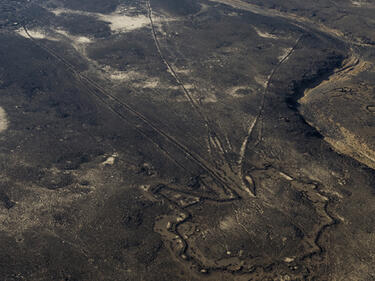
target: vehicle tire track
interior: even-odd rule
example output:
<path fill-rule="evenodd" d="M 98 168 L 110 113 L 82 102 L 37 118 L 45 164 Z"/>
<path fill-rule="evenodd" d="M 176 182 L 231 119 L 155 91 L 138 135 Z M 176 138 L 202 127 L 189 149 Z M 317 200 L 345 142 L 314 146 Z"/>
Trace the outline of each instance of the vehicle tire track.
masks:
<path fill-rule="evenodd" d="M 306 34 L 302 34 L 297 40 L 296 42 L 290 50 L 279 62 L 271 72 L 268 79 L 266 83 L 266 86 L 263 92 L 261 104 L 259 112 L 256 118 L 256 122 L 260 119 L 261 119 L 260 130 L 257 142 L 255 143 L 254 147 L 258 146 L 262 141 L 262 137 L 264 124 L 263 118 L 265 107 L 265 99 L 270 87 L 273 78 L 281 66 L 293 53 L 305 35 Z"/>
<path fill-rule="evenodd" d="M 193 108 L 198 114 L 204 122 L 204 126 L 208 129 L 207 137 L 210 142 L 211 137 L 216 137 L 220 143 L 219 147 L 223 147 L 222 141 L 217 134 L 211 127 L 209 118 L 203 113 L 198 102 L 196 102 L 182 81 L 177 74 L 173 67 L 169 62 L 164 55 L 160 45 L 152 15 L 153 13 L 150 0 L 147 0 L 147 4 L 148 16 L 150 23 L 152 34 L 153 39 L 158 53 L 161 59 L 166 66 L 168 70 L 182 90 L 185 96 Z M 230 162 L 227 157 L 225 151 L 223 151 L 222 156 L 227 165 L 232 169 Z M 209 151 L 213 152 L 213 148 L 211 145 Z"/>
<path fill-rule="evenodd" d="M 237 185 L 233 188 L 228 184 L 228 179 L 221 177 L 221 171 L 215 171 L 215 169 L 210 167 L 209 164 L 198 155 L 191 151 L 173 137 L 159 128 L 150 121 L 142 114 L 126 103 L 120 100 L 87 76 L 81 73 L 70 63 L 60 56 L 54 51 L 48 47 L 37 42 L 30 34 L 24 25 L 24 30 L 33 43 L 46 51 L 62 63 L 77 77 L 84 81 L 98 91 L 101 95 L 92 91 L 89 91 L 103 101 L 112 112 L 121 117 L 124 121 L 131 122 L 123 114 L 118 112 L 115 108 L 103 99 L 104 97 L 117 104 L 123 107 L 150 128 L 168 141 L 183 153 L 187 157 L 210 175 L 223 190 L 228 189 L 233 196 L 240 199 L 239 193 L 234 188 L 239 188 Z M 153 142 L 160 150 L 166 151 L 154 142 Z M 147 137 L 143 131 L 141 135 L 143 135 Z M 141 132 L 138 128 L 137 131 Z"/>
<path fill-rule="evenodd" d="M 24 27 L 27 34 L 34 43 L 45 50 L 61 62 L 83 83 L 90 93 L 94 95 L 99 99 L 114 113 L 126 122 L 135 126 L 132 122 L 105 99 L 106 98 L 122 106 L 128 111 L 141 120 L 145 124 L 152 128 L 157 133 L 166 139 L 174 145 L 193 161 L 206 171 L 215 179 L 222 184 L 224 188 L 229 188 L 227 179 L 223 178 L 218 174 L 219 170 L 215 171 L 197 155 L 182 144 L 181 144 L 172 136 L 168 134 L 148 120 L 145 116 L 127 104 L 111 94 L 108 91 L 91 79 L 83 74 L 77 71 L 73 65 L 72 65 L 49 48 L 38 43 L 35 39 L 31 37 L 26 28 Z M 270 86 L 273 77 L 282 63 L 284 63 L 293 52 L 303 35 L 297 40 L 296 44 L 292 49 L 279 63 L 272 71 L 270 75 L 263 93 L 260 110 L 255 119 L 250 123 L 246 145 L 247 146 L 249 137 L 252 133 L 255 126 L 262 117 L 264 113 L 265 102 L 265 98 Z M 152 141 L 159 149 L 164 150 L 160 146 L 144 133 L 140 129 L 136 128 L 140 133 Z M 241 199 L 239 196 L 238 197 L 226 199 L 231 201 Z M 99 93 L 87 87 L 86 83 L 98 91 Z M 228 268 L 217 268 L 216 270 L 228 271 Z M 180 236 L 183 242 L 183 238 L 176 228 L 176 234 Z M 188 246 L 186 242 L 183 250 L 185 253 Z M 322 232 L 331 225 L 331 223 L 323 228 Z M 260 136 L 259 140 L 261 141 L 262 131 L 260 131 Z M 316 243 L 318 243 L 320 237 L 317 236 Z M 263 127 L 263 119 L 261 126 Z M 185 221 L 178 223 L 181 224 Z M 233 191 L 235 195 L 237 193 Z M 259 267 L 263 267 L 261 264 Z"/>
<path fill-rule="evenodd" d="M 263 121 L 263 116 L 265 108 L 265 102 L 266 96 L 268 92 L 273 78 L 276 73 L 283 63 L 290 57 L 301 41 L 305 34 L 302 34 L 297 40 L 296 42 L 290 50 L 279 62 L 272 70 L 266 82 L 266 84 L 262 94 L 262 97 L 258 113 L 248 127 L 247 134 L 244 139 L 241 146 L 239 156 L 237 163 L 238 167 L 238 175 L 241 181 L 243 188 L 246 188 L 246 185 L 244 181 L 243 172 L 243 166 L 244 160 L 249 142 L 249 140 L 257 124 L 261 120 L 259 131 L 258 139 L 253 146 L 254 148 L 258 146 L 262 141 L 263 127 L 264 126 Z M 254 192 L 251 191 L 255 197 L 255 189 Z"/>

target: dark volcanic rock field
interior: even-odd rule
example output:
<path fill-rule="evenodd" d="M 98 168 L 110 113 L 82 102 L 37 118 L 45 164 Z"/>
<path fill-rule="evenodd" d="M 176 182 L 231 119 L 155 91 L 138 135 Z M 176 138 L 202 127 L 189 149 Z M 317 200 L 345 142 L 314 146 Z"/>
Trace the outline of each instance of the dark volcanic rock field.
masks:
<path fill-rule="evenodd" d="M 375 179 L 374 18 L 375 5 L 369 1 L 281 1 L 217 0 L 90 0 L 2 1 L 0 8 L 0 280 L 7 280 L 239 280 L 375 280 Z"/>

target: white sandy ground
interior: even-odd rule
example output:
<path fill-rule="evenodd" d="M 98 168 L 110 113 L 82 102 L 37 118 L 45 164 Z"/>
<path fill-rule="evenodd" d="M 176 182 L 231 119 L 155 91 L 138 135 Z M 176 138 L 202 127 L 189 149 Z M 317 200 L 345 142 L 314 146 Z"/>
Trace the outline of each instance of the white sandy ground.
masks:
<path fill-rule="evenodd" d="M 160 80 L 156 77 L 150 77 L 140 83 L 133 83 L 133 86 L 139 88 L 149 88 L 153 89 L 160 88 L 161 86 Z"/>
<path fill-rule="evenodd" d="M 362 6 L 362 3 L 359 1 L 351 1 L 352 5 L 355 6 L 360 6 L 358 7 Z"/>
<path fill-rule="evenodd" d="M 279 172 L 280 175 L 285 179 L 289 181 L 292 181 L 294 179 L 292 177 L 283 172 Z"/>
<path fill-rule="evenodd" d="M 351 1 L 352 5 L 354 6 L 361 7 L 366 5 L 367 3 L 363 1 L 359 0 L 360 1 Z"/>
<path fill-rule="evenodd" d="M 109 79 L 118 82 L 130 82 L 138 80 L 144 79 L 144 75 L 142 73 L 135 70 L 122 71 L 114 69 L 108 65 L 105 65 L 101 67 L 101 69 L 102 73 Z"/>
<path fill-rule="evenodd" d="M 255 27 L 254 28 L 254 29 L 258 35 L 259 36 L 263 38 L 275 39 L 279 38 L 277 36 L 264 31 L 262 31 L 259 29 Z"/>
<path fill-rule="evenodd" d="M 373 8 L 371 9 L 375 8 L 375 2 L 370 0 L 371 1 L 364 1 L 358 0 L 360 1 L 351 1 L 351 4 L 356 7 L 361 8 Z"/>
<path fill-rule="evenodd" d="M 286 56 L 291 52 L 292 48 L 283 48 L 281 49 L 281 53 L 278 57 L 279 62 L 280 62 L 285 59 Z"/>
<path fill-rule="evenodd" d="M 93 13 L 60 8 L 58 9 L 51 10 L 55 15 L 68 14 L 73 14 L 90 16 L 109 23 L 110 28 L 113 33 L 127 32 L 142 28 L 149 25 L 149 20 L 147 16 L 143 15 L 138 15 L 134 16 L 126 15 L 123 7 L 121 7 L 111 14 Z M 93 39 L 83 36 L 75 36 L 62 29 L 56 29 L 55 32 L 59 33 L 59 34 L 69 38 L 73 42 L 76 44 L 85 44 L 92 43 Z M 58 41 L 59 39 L 53 34 L 47 33 L 44 29 L 38 28 L 40 29 L 32 29 L 28 30 L 31 36 L 36 39 L 45 39 L 49 40 Z M 28 38 L 27 33 L 22 29 L 18 29 L 17 33 L 24 37 Z M 155 21 L 157 22 L 161 18 L 156 18 Z M 168 19 L 163 19 L 164 21 Z"/>
<path fill-rule="evenodd" d="M 59 8 L 50 11 L 56 15 L 60 15 L 65 13 L 68 14 L 74 14 L 90 16 L 97 18 L 99 20 L 104 21 L 109 23 L 112 32 L 116 33 L 119 32 L 123 32 L 130 31 L 141 28 L 145 26 L 149 25 L 149 20 L 147 16 L 143 15 L 138 15 L 134 16 L 126 15 L 126 11 L 123 7 L 119 7 L 116 11 L 110 14 L 94 13 L 67 9 Z"/>
<path fill-rule="evenodd" d="M 242 95 L 238 94 L 237 91 L 241 90 L 245 90 L 249 88 L 248 86 L 236 86 L 229 88 L 227 91 L 228 94 L 233 97 L 242 97 Z"/>
<path fill-rule="evenodd" d="M 112 166 L 115 162 L 115 161 L 118 156 L 117 152 L 116 154 L 115 152 L 114 154 L 110 156 L 103 162 L 102 161 L 102 165 L 107 166 L 107 165 Z"/>
<path fill-rule="evenodd" d="M 70 39 L 75 43 L 80 44 L 85 44 L 92 43 L 92 39 L 88 38 L 90 37 L 82 36 L 76 36 L 71 34 L 64 30 L 60 29 L 55 29 L 54 31 L 57 33 L 69 38 Z"/>
<path fill-rule="evenodd" d="M 92 43 L 94 41 L 90 38 L 85 36 L 79 36 L 73 35 L 66 31 L 61 29 L 55 29 L 54 32 L 60 37 L 59 40 L 61 40 L 61 37 L 68 40 L 74 49 L 89 60 L 88 56 L 86 54 L 86 47 L 87 45 Z"/>
<path fill-rule="evenodd" d="M 39 28 L 35 29 L 28 29 L 28 33 L 30 34 L 32 38 L 37 39 L 43 39 L 53 41 L 59 41 L 68 40 L 74 49 L 75 48 L 81 54 L 86 57 L 86 45 L 91 43 L 94 41 L 87 37 L 83 36 L 79 36 L 73 35 L 62 29 L 53 29 L 46 31 Z M 23 28 L 21 28 L 15 31 L 22 36 L 29 39 L 28 35 Z"/>
<path fill-rule="evenodd" d="M 44 39 L 54 41 L 58 41 L 58 39 L 54 37 L 49 34 L 47 34 L 44 30 L 40 29 L 28 29 L 29 34 L 34 38 L 37 39 Z M 29 37 L 23 28 L 21 28 L 15 31 L 22 36 L 26 38 L 30 38 Z"/>
<path fill-rule="evenodd" d="M 294 261 L 296 259 L 293 257 L 288 257 L 284 258 L 284 260 L 286 263 L 290 263 Z"/>
<path fill-rule="evenodd" d="M 8 122 L 7 115 L 5 111 L 1 106 L 0 108 L 0 133 L 4 131 L 8 128 Z"/>
<path fill-rule="evenodd" d="M 233 216 L 226 216 L 221 222 L 220 220 L 219 228 L 222 230 L 227 231 L 232 229 L 236 226 L 236 222 Z"/>
<path fill-rule="evenodd" d="M 129 31 L 132 30 L 138 29 L 148 25 L 149 24 L 149 20 L 146 16 L 142 15 L 140 15 L 133 17 L 122 15 L 111 14 L 109 15 L 100 15 L 99 18 L 104 21 L 109 22 L 110 22 L 110 27 L 113 32 Z"/>
<path fill-rule="evenodd" d="M 155 88 L 159 87 L 161 83 L 157 77 L 145 77 L 145 75 L 132 70 L 124 71 L 120 71 L 112 68 L 106 65 L 100 65 L 95 61 L 88 57 L 86 51 L 87 45 L 95 43 L 95 38 L 91 38 L 84 36 L 79 36 L 71 34 L 67 31 L 61 28 L 62 27 L 53 29 L 49 28 L 44 29 L 39 27 L 39 28 L 28 29 L 28 33 L 35 39 L 42 39 L 54 41 L 68 41 L 72 46 L 78 52 L 89 61 L 95 65 L 101 70 L 101 74 L 105 76 L 105 78 L 116 83 L 125 82 L 132 82 L 135 87 L 146 88 Z M 133 9 L 128 7 L 119 6 L 116 11 L 110 14 L 94 13 L 60 8 L 58 9 L 51 10 L 55 15 L 68 14 L 84 15 L 93 17 L 109 23 L 112 33 L 120 33 L 129 32 L 149 25 L 150 24 L 148 16 L 140 15 L 133 16 L 129 13 Z M 29 39 L 28 35 L 22 27 L 16 31 L 20 35 Z M 155 22 L 174 20 L 171 18 L 167 18 L 155 17 Z M 141 80 L 143 82 L 136 83 Z"/>
<path fill-rule="evenodd" d="M 129 32 L 149 25 L 149 18 L 145 15 L 137 15 L 135 16 L 127 15 L 127 9 L 120 6 L 116 11 L 110 14 L 94 13 L 60 8 L 58 9 L 51 10 L 55 15 L 68 14 L 73 14 L 90 16 L 109 23 L 112 33 L 118 33 Z M 48 31 L 41 28 L 28 29 L 31 36 L 36 39 L 45 39 L 55 41 L 61 40 L 61 35 L 69 39 L 72 43 L 73 47 L 79 51 L 83 51 L 82 45 L 86 44 L 93 43 L 93 38 L 82 36 L 75 36 L 60 28 Z M 16 32 L 20 35 L 28 39 L 28 36 L 23 28 L 16 30 Z M 156 18 L 154 22 L 169 20 L 165 18 Z"/>
<path fill-rule="evenodd" d="M 116 83 L 131 83 L 133 87 L 137 88 L 160 89 L 172 89 L 177 90 L 180 88 L 177 86 L 170 86 L 166 85 L 161 81 L 159 77 L 151 77 L 144 74 L 135 70 L 131 70 L 123 71 L 117 70 L 107 65 L 105 65 L 100 67 L 101 73 L 105 78 L 110 80 Z M 192 89 L 194 85 L 186 85 L 186 89 Z"/>
<path fill-rule="evenodd" d="M 352 1 L 352 5 L 362 7 L 371 8 L 375 8 L 375 2 L 371 0 L 369 1 L 365 1 L 362 0 L 358 1 Z"/>
<path fill-rule="evenodd" d="M 255 82 L 259 84 L 260 85 L 265 88 L 267 85 L 267 81 L 269 80 L 269 76 L 258 75 L 254 77 Z"/>
<path fill-rule="evenodd" d="M 144 75 L 138 71 L 134 70 L 123 71 L 117 70 L 108 65 L 102 65 L 101 68 L 102 74 L 107 78 L 114 81 L 119 82 L 130 82 L 143 79 Z"/>
<path fill-rule="evenodd" d="M 163 84 L 158 77 L 147 77 L 143 74 L 134 70 L 121 71 L 113 68 L 107 65 L 101 65 L 87 56 L 86 51 L 87 45 L 95 43 L 95 38 L 91 38 L 84 36 L 79 36 L 71 34 L 62 28 L 48 29 L 43 29 L 39 27 L 39 28 L 28 29 L 28 33 L 35 39 L 42 39 L 54 41 L 67 41 L 71 44 L 73 48 L 89 61 L 98 67 L 102 75 L 107 79 L 116 83 L 132 83 L 134 87 L 143 88 L 160 88 Z M 149 25 L 149 18 L 143 15 L 131 16 L 125 14 L 128 12 L 125 7 L 120 7 L 114 12 L 110 14 L 92 13 L 66 9 L 56 9 L 51 11 L 56 15 L 59 15 L 65 13 L 91 16 L 110 23 L 111 30 L 115 33 L 123 32 L 127 32 Z M 28 35 L 22 27 L 16 31 L 20 35 L 29 39 Z M 204 100 L 204 102 L 216 102 L 213 96 Z M 161 20 L 166 21 L 171 19 L 169 18 L 156 18 L 156 21 Z M 168 89 L 178 89 L 178 86 L 167 86 Z M 194 85 L 186 85 L 186 89 L 192 89 Z M 182 72 L 189 72 L 189 70 L 187 69 Z"/>
<path fill-rule="evenodd" d="M 92 42 L 92 39 L 89 38 L 84 36 L 77 36 L 73 35 L 62 29 L 57 29 L 51 30 L 48 32 L 39 28 L 34 28 L 36 29 L 28 29 L 28 33 L 35 39 L 44 39 L 54 41 L 59 41 L 61 40 L 61 36 L 68 38 L 74 43 L 79 44 L 87 44 Z M 23 28 L 21 28 L 15 31 L 22 36 L 26 38 L 30 38 L 29 37 Z"/>

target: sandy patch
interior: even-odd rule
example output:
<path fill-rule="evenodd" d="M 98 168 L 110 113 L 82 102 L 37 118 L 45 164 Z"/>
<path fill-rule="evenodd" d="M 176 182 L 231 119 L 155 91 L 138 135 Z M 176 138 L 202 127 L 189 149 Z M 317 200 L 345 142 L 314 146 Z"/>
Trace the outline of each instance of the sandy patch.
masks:
<path fill-rule="evenodd" d="M 47 32 L 47 31 L 40 29 L 27 29 L 28 32 L 33 39 L 44 39 L 52 41 L 60 41 L 63 39 L 68 39 L 71 43 L 71 44 L 75 49 L 81 53 L 85 53 L 85 48 L 82 46 L 86 44 L 92 43 L 92 39 L 89 38 L 84 36 L 77 36 L 73 35 L 62 29 L 52 29 Z M 23 28 L 16 30 L 18 34 L 26 38 L 30 39 L 29 35 L 26 32 Z"/>
<path fill-rule="evenodd" d="M 283 48 L 281 49 L 281 53 L 278 57 L 279 62 L 283 61 L 288 55 L 292 50 L 294 48 Z"/>
<path fill-rule="evenodd" d="M 246 89 L 246 86 L 237 86 L 230 88 L 228 92 L 229 95 L 234 97 L 238 97 L 241 96 L 237 94 L 237 91 L 240 90 Z"/>
<path fill-rule="evenodd" d="M 258 28 L 254 27 L 254 29 L 258 35 L 259 36 L 263 38 L 275 39 L 279 39 L 278 38 L 276 35 L 263 31 L 259 30 Z"/>
<path fill-rule="evenodd" d="M 61 16 L 60 15 L 65 13 L 69 13 L 74 14 L 72 13 L 79 14 L 87 14 L 84 12 L 76 11 L 67 9 L 59 8 L 57 9 L 50 10 L 51 12 L 57 16 Z"/>
<path fill-rule="evenodd" d="M 357 7 L 361 7 L 366 5 L 366 3 L 364 3 L 361 1 L 351 1 L 351 3 L 352 5 Z"/>
<path fill-rule="evenodd" d="M 149 88 L 154 89 L 159 87 L 160 89 L 160 83 L 159 79 L 155 77 L 156 78 L 149 78 L 144 81 L 143 81 L 139 83 L 134 83 L 133 86 L 139 88 Z"/>
<path fill-rule="evenodd" d="M 233 216 L 226 216 L 219 224 L 219 228 L 224 231 L 233 230 L 236 226 L 236 221 Z"/>
<path fill-rule="evenodd" d="M 206 96 L 202 96 L 198 98 L 199 102 L 204 104 L 207 103 L 216 103 L 218 101 L 216 96 L 213 94 L 209 93 L 208 92 Z"/>
<path fill-rule="evenodd" d="M 52 10 L 50 11 L 56 15 L 67 14 L 75 14 L 89 16 L 94 17 L 102 21 L 108 22 L 112 32 L 116 33 L 121 32 L 125 32 L 135 30 L 146 26 L 150 24 L 148 16 L 143 15 L 139 15 L 133 16 L 125 14 L 127 12 L 122 6 L 114 12 L 110 14 L 95 13 L 89 12 L 79 11 L 67 9 L 63 9 L 61 8 Z"/>
<path fill-rule="evenodd" d="M 64 30 L 60 29 L 56 29 L 55 32 L 63 36 L 68 38 L 76 44 L 85 44 L 92 43 L 92 39 L 89 38 L 84 36 L 76 36 L 71 34 Z"/>
<path fill-rule="evenodd" d="M 254 182 L 252 178 L 248 175 L 245 176 L 246 183 L 247 181 L 248 186 L 252 186 L 250 187 L 254 186 Z"/>
<path fill-rule="evenodd" d="M 159 81 L 156 79 L 150 79 L 152 80 L 145 81 L 145 83 L 143 85 L 144 88 L 157 88 L 159 84 Z"/>
<path fill-rule="evenodd" d="M 118 156 L 118 155 L 119 154 L 115 153 L 109 157 L 103 162 L 102 163 L 103 166 L 112 166 L 115 162 L 115 161 Z"/>
<path fill-rule="evenodd" d="M 285 179 L 289 181 L 292 181 L 294 179 L 292 177 L 282 172 L 279 172 L 280 175 Z"/>
<path fill-rule="evenodd" d="M 265 76 L 261 76 L 259 75 L 254 77 L 255 82 L 262 86 L 262 87 L 266 87 L 267 86 L 267 82 L 269 78 Z"/>
<path fill-rule="evenodd" d="M 370 1 L 364 1 L 358 0 L 360 1 L 351 1 L 351 4 L 356 7 L 360 7 L 365 8 L 363 7 L 370 8 L 374 8 L 375 6 L 375 4 L 372 0 L 372 4 Z"/>
<path fill-rule="evenodd" d="M 294 257 L 286 257 L 285 259 L 284 257 L 284 262 L 289 263 L 293 262 L 295 259 Z"/>
<path fill-rule="evenodd" d="M 185 68 L 180 68 L 174 67 L 175 72 L 179 74 L 185 75 L 189 75 L 193 72 L 189 69 Z"/>
<path fill-rule="evenodd" d="M 59 39 L 55 38 L 49 34 L 45 33 L 47 32 L 41 29 L 28 29 L 28 33 L 31 34 L 29 35 L 35 39 L 44 39 L 53 41 L 57 41 Z M 29 37 L 24 28 L 19 28 L 21 29 L 16 30 L 16 34 L 17 33 L 22 36 L 29 39 Z"/>
<path fill-rule="evenodd" d="M 86 53 L 86 48 L 87 44 L 89 44 L 93 42 L 93 40 L 88 37 L 83 36 L 79 36 L 73 35 L 66 31 L 62 29 L 56 29 L 54 30 L 56 38 L 58 38 L 57 40 L 61 41 L 65 39 L 66 40 L 68 40 L 71 45 L 74 49 L 88 60 L 90 61 L 90 60 Z"/>
<path fill-rule="evenodd" d="M 228 16 L 235 17 L 239 15 L 239 14 L 235 12 L 232 12 L 228 14 Z"/>
<path fill-rule="evenodd" d="M 136 67 L 131 69 L 122 71 L 114 68 L 108 65 L 104 65 L 100 64 L 102 65 L 98 65 L 99 71 L 103 78 L 107 79 L 117 84 L 125 83 L 129 83 L 134 88 L 153 89 L 157 89 L 161 90 L 165 89 L 172 90 L 181 90 L 180 86 L 172 85 L 167 82 L 163 82 L 160 77 L 154 76 L 149 76 L 146 74 L 139 71 Z M 195 88 L 193 84 L 185 84 L 184 86 L 188 91 Z M 176 101 L 186 102 L 186 98 L 183 96 L 181 100 L 176 99 Z"/>
<path fill-rule="evenodd" d="M 106 75 L 105 76 L 111 80 L 118 81 L 131 81 L 138 80 L 144 78 L 144 75 L 139 72 L 133 70 L 123 71 L 117 70 L 113 68 L 108 65 L 105 65 L 101 67 L 102 72 Z"/>
<path fill-rule="evenodd" d="M 247 93 L 251 93 L 255 91 L 254 88 L 247 86 L 236 86 L 229 88 L 227 91 L 227 93 L 231 96 L 235 98 L 239 98 L 244 97 Z M 241 90 L 243 90 L 242 94 L 241 91 Z"/>
<path fill-rule="evenodd" d="M 108 65 L 99 66 L 101 74 L 107 79 L 108 79 L 115 83 L 131 83 L 134 88 L 162 89 L 172 89 L 177 90 L 180 88 L 177 86 L 168 86 L 161 82 L 159 77 L 151 77 L 144 74 L 133 69 L 131 70 L 123 71 L 117 70 Z"/>
<path fill-rule="evenodd" d="M 373 169 L 375 169 L 375 152 L 372 147 L 370 147 L 366 140 L 364 140 L 347 129 L 343 127 L 338 124 L 335 124 L 339 127 L 341 134 L 341 138 L 337 138 L 325 137 L 325 139 L 334 149 L 340 153 L 347 155 L 355 159 Z"/>
<path fill-rule="evenodd" d="M 149 20 L 146 16 L 142 15 L 135 16 L 133 17 L 119 14 L 101 15 L 103 14 L 99 15 L 99 19 L 110 23 L 110 27 L 113 32 L 118 32 L 129 31 L 141 28 L 148 25 L 149 24 Z"/>
<path fill-rule="evenodd" d="M 5 111 L 1 106 L 0 108 L 0 133 L 4 131 L 8 128 L 8 122 L 7 115 Z"/>
<path fill-rule="evenodd" d="M 111 67 L 107 65 L 103 66 L 101 69 L 103 73 L 106 77 L 107 78 L 115 82 L 132 82 L 133 87 L 142 88 L 156 88 L 160 86 L 160 82 L 158 78 L 156 77 L 148 77 L 141 73 L 134 70 L 122 71 L 114 69 Z M 143 82 L 138 82 L 141 81 Z"/>

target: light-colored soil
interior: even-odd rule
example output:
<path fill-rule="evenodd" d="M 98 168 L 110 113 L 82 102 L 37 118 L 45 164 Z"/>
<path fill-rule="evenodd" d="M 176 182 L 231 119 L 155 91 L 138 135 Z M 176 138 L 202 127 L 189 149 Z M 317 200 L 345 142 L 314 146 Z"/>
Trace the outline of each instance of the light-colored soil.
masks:
<path fill-rule="evenodd" d="M 28 29 L 28 31 L 33 38 L 36 39 L 44 39 L 53 41 L 57 41 L 58 39 L 51 36 L 41 29 Z M 21 28 L 16 31 L 16 32 L 23 37 L 28 38 L 30 37 L 28 36 L 23 28 Z"/>
<path fill-rule="evenodd" d="M 280 62 L 284 60 L 292 50 L 292 48 L 283 48 L 281 49 L 281 53 L 278 57 L 278 61 Z"/>
<path fill-rule="evenodd" d="M 258 36 L 262 37 L 263 38 L 276 39 L 279 38 L 275 35 L 269 33 L 265 31 L 262 31 L 255 27 L 254 26 L 254 30 L 257 32 Z"/>
<path fill-rule="evenodd" d="M 6 113 L 2 107 L 0 107 L 0 133 L 4 131 L 8 128 L 8 121 Z"/>
<path fill-rule="evenodd" d="M 375 169 L 375 151 L 369 146 L 365 140 L 361 140 L 359 136 L 357 136 L 345 128 L 343 127 L 339 127 L 343 138 L 334 138 L 326 137 L 325 140 L 332 145 L 337 152 L 348 155 L 370 167 Z"/>
<path fill-rule="evenodd" d="M 58 9 L 51 10 L 55 15 L 68 14 L 75 14 L 89 16 L 94 17 L 101 21 L 108 22 L 113 33 L 123 32 L 127 32 L 141 28 L 147 26 L 149 22 L 148 18 L 144 15 L 139 15 L 133 16 L 125 14 L 123 10 L 117 10 L 110 14 L 95 13 L 65 9 L 60 8 Z"/>

